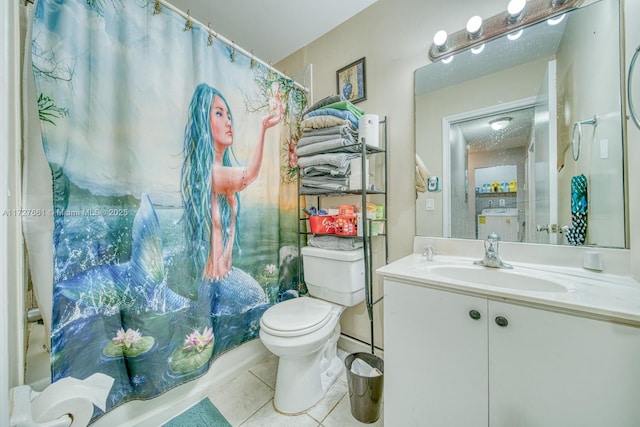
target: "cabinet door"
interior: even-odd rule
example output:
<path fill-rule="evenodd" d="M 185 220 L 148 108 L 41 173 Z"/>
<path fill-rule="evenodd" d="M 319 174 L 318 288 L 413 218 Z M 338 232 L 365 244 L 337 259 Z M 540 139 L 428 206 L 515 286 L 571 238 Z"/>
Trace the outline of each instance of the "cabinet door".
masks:
<path fill-rule="evenodd" d="M 385 350 L 384 421 L 387 426 L 429 426 L 464 427 L 487 426 L 488 419 L 487 408 L 487 300 L 386 280 L 384 284 L 384 328 Z M 470 317 L 470 310 L 476 310 L 481 317 L 477 320 Z"/>
<path fill-rule="evenodd" d="M 638 427 L 640 423 L 640 329 L 612 323 L 497 302 L 489 301 L 489 423 L 491 427 L 546 427 L 593 426 Z M 499 315 L 508 321 L 506 326 L 498 326 L 494 320 Z"/>

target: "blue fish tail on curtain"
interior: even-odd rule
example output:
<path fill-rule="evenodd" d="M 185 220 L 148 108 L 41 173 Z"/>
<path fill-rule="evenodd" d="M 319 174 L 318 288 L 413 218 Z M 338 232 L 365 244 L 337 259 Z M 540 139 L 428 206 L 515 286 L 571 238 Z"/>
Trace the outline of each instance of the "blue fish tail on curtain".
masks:
<path fill-rule="evenodd" d="M 32 54 L 43 146 L 53 179 L 54 237 L 53 241 L 54 297 L 51 336 L 52 381 L 71 376 L 82 379 L 99 372 L 115 378 L 107 403 L 107 411 L 129 400 L 151 398 L 206 373 L 215 357 L 258 336 L 259 318 L 270 305 L 305 292 L 297 283 L 297 250 L 296 148 L 300 115 L 306 103 L 306 95 L 287 79 L 218 42 L 210 43 L 207 28 L 185 28 L 184 18 L 166 9 L 154 15 L 154 4 L 142 0 L 131 2 L 88 2 L 84 0 L 38 0 L 33 19 Z M 104 413 L 96 407 L 94 419 Z"/>

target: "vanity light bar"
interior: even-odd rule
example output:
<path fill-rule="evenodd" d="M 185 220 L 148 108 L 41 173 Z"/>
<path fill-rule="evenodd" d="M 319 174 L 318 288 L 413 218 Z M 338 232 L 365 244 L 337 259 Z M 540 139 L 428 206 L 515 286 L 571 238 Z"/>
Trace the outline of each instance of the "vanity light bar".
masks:
<path fill-rule="evenodd" d="M 483 21 L 476 18 L 475 23 L 480 22 L 480 28 L 472 24 L 472 30 L 477 30 L 472 34 L 465 28 L 454 33 L 442 40 L 443 33 L 446 37 L 446 32 L 442 31 L 438 32 L 439 37 L 436 45 L 436 39 L 432 44 L 428 54 L 431 61 L 451 56 L 454 53 L 486 42 L 507 33 L 511 33 L 519 29 L 564 13 L 577 8 L 582 4 L 584 0 L 528 0 L 523 8 L 521 3 L 510 5 L 509 10 L 493 16 Z"/>

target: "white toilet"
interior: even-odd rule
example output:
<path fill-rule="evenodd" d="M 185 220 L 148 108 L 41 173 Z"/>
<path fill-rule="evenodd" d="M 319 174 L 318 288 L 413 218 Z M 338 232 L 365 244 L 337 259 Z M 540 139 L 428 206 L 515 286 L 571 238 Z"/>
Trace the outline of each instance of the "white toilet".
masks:
<path fill-rule="evenodd" d="M 274 400 L 274 405 L 277 410 L 286 414 L 297 414 L 306 411 L 318 402 L 342 371 L 343 365 L 337 354 L 337 343 L 340 333 L 339 317 L 346 307 L 356 305 L 364 300 L 364 263 L 362 250 L 344 251 L 335 251 L 311 247 L 303 247 L 302 252 L 305 280 L 310 295 L 292 299 L 275 305 L 267 310 L 261 318 L 260 338 L 267 349 L 279 357 L 279 361 Z"/>

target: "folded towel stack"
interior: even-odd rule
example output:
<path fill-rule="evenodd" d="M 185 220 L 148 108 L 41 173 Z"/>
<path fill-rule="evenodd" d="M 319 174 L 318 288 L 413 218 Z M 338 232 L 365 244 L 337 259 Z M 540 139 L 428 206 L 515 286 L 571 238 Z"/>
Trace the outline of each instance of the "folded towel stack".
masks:
<path fill-rule="evenodd" d="M 329 191 L 335 191 L 340 192 L 349 190 L 349 180 L 351 173 L 351 161 L 360 157 L 361 148 L 358 147 L 358 120 L 366 113 L 340 95 L 331 95 L 317 102 L 304 112 L 301 127 L 303 132 L 296 149 L 301 176 L 301 194 L 319 194 Z"/>

